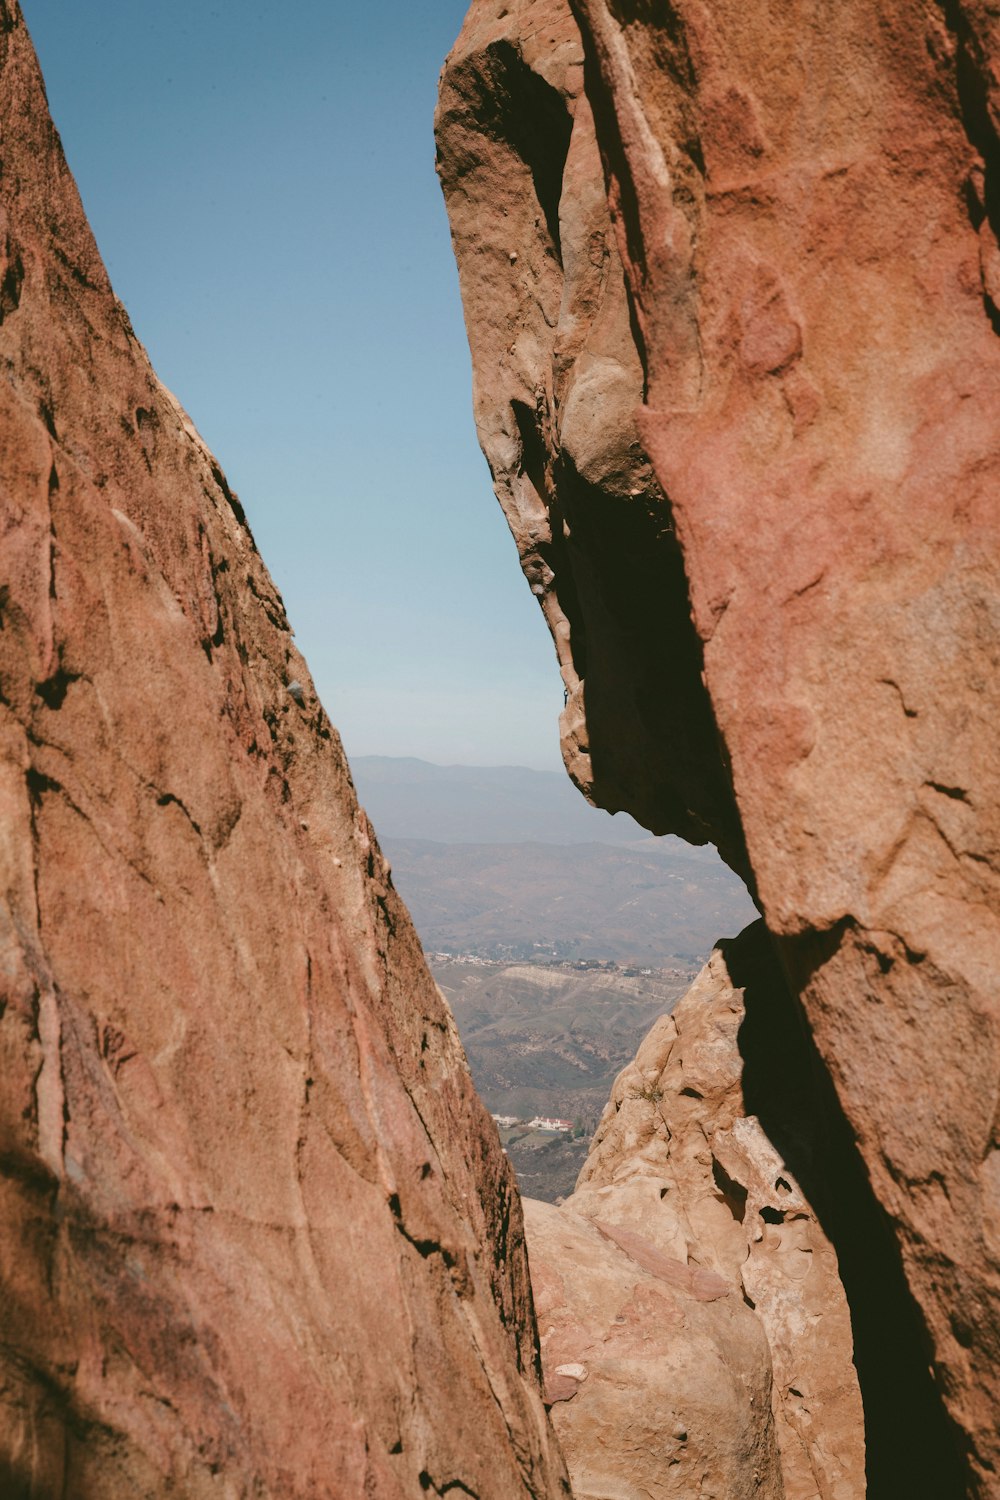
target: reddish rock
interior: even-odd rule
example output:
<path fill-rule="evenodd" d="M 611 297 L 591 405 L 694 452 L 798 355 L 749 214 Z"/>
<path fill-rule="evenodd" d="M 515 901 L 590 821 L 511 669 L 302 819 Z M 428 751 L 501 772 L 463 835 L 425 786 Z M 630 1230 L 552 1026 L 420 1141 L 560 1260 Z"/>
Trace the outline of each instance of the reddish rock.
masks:
<path fill-rule="evenodd" d="M 353 789 L 338 738 L 322 709 L 236 499 L 178 403 L 159 385 L 109 285 L 68 174 L 17 4 L 0 0 L 0 383 L 3 588 L 0 592 L 0 939 L 3 979 L 0 1030 L 0 1492 L 34 1497 L 371 1496 L 386 1500 L 457 1490 L 497 1499 L 567 1493 L 544 1413 L 518 1198 L 493 1128 L 474 1096 L 461 1047 Z"/>
<path fill-rule="evenodd" d="M 659 9 L 630 0 L 572 0 L 584 36 L 586 95 L 565 11 L 552 0 L 497 6 L 476 0 L 444 75 L 438 124 L 440 156 L 473 352 L 477 425 L 526 568 L 552 627 L 569 696 L 562 732 L 569 771 L 594 801 L 631 810 L 651 828 L 714 841 L 755 890 L 814 1041 L 817 1102 L 825 1133 L 823 1215 L 850 1299 L 867 1429 L 869 1494 L 993 1495 L 1000 1463 L 1000 1014 L 995 976 L 1000 965 L 1000 757 L 997 732 L 998 618 L 1000 40 L 995 6 L 978 0 L 886 6 L 848 0 L 832 9 L 748 6 L 741 0 L 685 0 Z M 609 236 L 593 160 L 594 121 L 616 235 Z"/>
<path fill-rule="evenodd" d="M 733 0 L 675 4 L 669 22 L 599 0 L 577 0 L 591 61 L 596 115 L 648 379 L 640 430 L 678 527 L 714 717 L 726 752 L 757 891 L 898 1248 L 909 1289 L 921 1308 L 937 1387 L 954 1427 L 964 1472 L 955 1473 L 927 1406 L 918 1485 L 936 1494 L 995 1495 L 1000 1454 L 1000 1168 L 997 1101 L 1000 1072 L 1000 810 L 996 696 L 1000 536 L 1000 353 L 993 273 L 997 220 L 999 38 L 995 6 L 843 3 L 830 13 L 756 9 Z"/>
<path fill-rule="evenodd" d="M 547 1407 L 573 1399 L 580 1387 L 580 1380 L 575 1377 L 556 1373 L 545 1378 L 544 1386 L 544 1402 Z"/>
<path fill-rule="evenodd" d="M 568 1207 L 524 1200 L 525 1217 L 551 1418 L 565 1450 L 576 1500 L 685 1500 L 693 1494 L 726 1496 L 728 1500 L 784 1500 L 770 1401 L 771 1373 L 767 1344 L 760 1324 L 736 1293 L 725 1287 L 707 1302 L 683 1281 L 688 1268 L 677 1264 L 680 1279 L 668 1270 L 668 1259 L 634 1233 L 609 1234 Z"/>

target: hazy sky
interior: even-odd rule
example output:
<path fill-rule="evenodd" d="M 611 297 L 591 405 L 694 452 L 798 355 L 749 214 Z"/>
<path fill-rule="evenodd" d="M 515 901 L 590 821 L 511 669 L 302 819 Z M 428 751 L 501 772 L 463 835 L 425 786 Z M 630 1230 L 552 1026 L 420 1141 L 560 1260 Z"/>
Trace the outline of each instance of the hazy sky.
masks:
<path fill-rule="evenodd" d="M 304 0 L 286 6 L 231 0 L 171 5 L 144 0 L 21 0 L 47 82 L 52 111 L 110 275 L 160 376 L 186 407 L 239 493 L 324 701 L 351 754 L 415 755 L 438 761 L 559 766 L 557 716 L 563 700 L 553 650 L 521 571 L 472 429 L 468 354 L 444 210 L 433 169 L 432 116 L 438 71 L 462 23 L 466 0 L 387 0 L 382 5 Z"/>

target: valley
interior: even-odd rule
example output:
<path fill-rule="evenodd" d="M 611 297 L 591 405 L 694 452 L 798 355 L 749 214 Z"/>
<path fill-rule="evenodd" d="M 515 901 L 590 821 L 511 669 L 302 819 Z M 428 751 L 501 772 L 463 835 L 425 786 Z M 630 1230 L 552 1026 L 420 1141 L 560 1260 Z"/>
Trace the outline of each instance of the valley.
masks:
<path fill-rule="evenodd" d="M 517 1171 L 523 1193 L 552 1202 L 571 1192 L 616 1075 L 630 1062 L 651 1025 L 682 998 L 718 938 L 738 933 L 756 914 L 745 888 L 711 848 L 694 848 L 675 838 L 652 838 L 629 818 L 590 807 L 563 774 L 510 767 L 439 766 L 409 758 L 359 757 L 352 764 L 353 774 L 440 987 L 455 1017 L 477 1090 L 490 1112 L 519 1122 L 500 1127 L 502 1143 Z M 570 1132 L 552 1133 L 528 1127 L 536 1116 L 557 1116 L 573 1123 Z"/>
<path fill-rule="evenodd" d="M 430 953 L 431 969 L 455 1016 L 477 1090 L 491 1114 L 516 1118 L 519 1124 L 500 1127 L 501 1140 L 516 1169 L 522 1193 L 551 1202 L 571 1192 L 614 1081 L 656 1019 L 671 1010 L 690 985 L 697 967 L 686 963 L 659 970 L 627 968 L 608 962 L 576 963 L 506 962 Z M 554 1133 L 529 1127 L 535 1116 L 557 1116 L 572 1122 L 570 1132 Z"/>

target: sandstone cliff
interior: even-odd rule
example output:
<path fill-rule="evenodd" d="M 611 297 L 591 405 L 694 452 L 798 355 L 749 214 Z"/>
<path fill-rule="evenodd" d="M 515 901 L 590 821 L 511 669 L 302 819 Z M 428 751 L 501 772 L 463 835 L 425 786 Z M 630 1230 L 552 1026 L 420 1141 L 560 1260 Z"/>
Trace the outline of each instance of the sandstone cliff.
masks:
<path fill-rule="evenodd" d="M 1000 23 L 994 7 L 969 0 L 762 7 L 731 0 L 681 0 L 655 9 L 636 0 L 573 0 L 583 42 L 559 0 L 476 1 L 444 73 L 438 121 L 439 150 L 474 358 L 476 422 L 527 573 L 551 624 L 569 697 L 562 730 L 568 768 L 589 796 L 661 829 L 715 842 L 753 888 L 815 1045 L 827 1139 L 825 1224 L 838 1255 L 851 1310 L 866 1423 L 869 1494 L 994 1495 L 1000 1463 L 1000 1073 L 997 695 L 1000 357 L 998 216 Z"/>
<path fill-rule="evenodd" d="M 643 393 L 643 370 L 634 340 L 620 258 L 612 232 L 591 111 L 584 89 L 581 39 L 564 0 L 520 0 L 516 5 L 474 3 L 442 77 L 437 119 L 438 165 L 449 213 L 473 358 L 474 406 L 479 436 L 527 578 L 552 631 L 567 697 L 561 725 L 563 754 L 570 775 L 591 799 L 613 811 L 626 810 L 655 832 L 675 831 L 700 844 L 713 837 L 728 815 L 730 796 L 700 678 L 700 650 L 690 619 L 680 552 L 662 493 L 639 442 L 635 413 Z M 735 818 L 731 862 L 742 866 Z"/>
<path fill-rule="evenodd" d="M 108 282 L 67 170 L 17 3 L 0 0 L 0 511 L 3 575 L 0 590 L 0 952 L 0 1493 L 39 1500 L 177 1496 L 404 1497 L 457 1491 L 502 1500 L 567 1492 L 538 1391 L 537 1353 L 518 1199 L 493 1129 L 474 1096 L 461 1047 L 354 792 L 338 738 L 319 703 L 236 497 L 177 402 L 159 385 Z"/>

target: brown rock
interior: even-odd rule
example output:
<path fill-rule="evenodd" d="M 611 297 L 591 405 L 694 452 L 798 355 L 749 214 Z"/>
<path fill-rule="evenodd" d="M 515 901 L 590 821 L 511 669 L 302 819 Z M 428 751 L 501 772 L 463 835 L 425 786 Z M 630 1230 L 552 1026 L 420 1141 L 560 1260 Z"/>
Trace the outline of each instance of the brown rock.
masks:
<path fill-rule="evenodd" d="M 707 1302 L 682 1283 L 687 1266 L 676 1265 L 682 1279 L 663 1273 L 664 1256 L 635 1236 L 619 1236 L 640 1253 L 630 1253 L 569 1207 L 523 1201 L 550 1413 L 566 1454 L 576 1500 L 680 1500 L 696 1493 L 736 1500 L 783 1500 L 770 1403 L 771 1372 L 766 1341 L 758 1321 L 737 1296 L 726 1291 Z"/>
<path fill-rule="evenodd" d="M 108 283 L 58 144 L 18 5 L 0 0 L 0 372 L 3 588 L 0 592 L 0 939 L 3 979 L 0 1030 L 0 1493 L 35 1497 L 370 1496 L 386 1500 L 460 1489 L 499 1500 L 566 1493 L 542 1404 L 519 1202 L 493 1128 L 474 1097 L 461 1047 L 353 789 L 338 738 L 322 710 L 235 496 L 176 401 L 159 385 Z"/>
<path fill-rule="evenodd" d="M 577 1394 L 580 1384 L 579 1378 L 556 1373 L 545 1378 L 544 1387 L 544 1404 L 549 1407 L 560 1402 L 571 1400 Z"/>
<path fill-rule="evenodd" d="M 809 1059 L 796 1034 L 782 979 L 770 957 L 762 924 L 756 924 L 733 942 L 721 945 L 673 1013 L 657 1022 L 632 1062 L 619 1076 L 568 1208 L 586 1216 L 650 1270 L 658 1255 L 674 1285 L 683 1272 L 695 1297 L 706 1300 L 733 1291 L 754 1308 L 767 1336 L 774 1370 L 774 1409 L 786 1500 L 855 1500 L 865 1489 L 864 1424 L 853 1353 L 849 1312 L 834 1252 L 798 1177 L 814 1178 L 824 1139 L 808 1087 Z M 803 1082 L 794 1112 L 778 1117 L 772 1105 L 790 1071 Z M 745 1095 L 764 1099 L 767 1125 L 752 1111 Z M 746 1005 L 754 1004 L 754 1021 L 747 1021 Z"/>
<path fill-rule="evenodd" d="M 569 773 L 590 799 L 611 810 L 626 809 L 656 832 L 675 830 L 701 844 L 729 818 L 732 863 L 742 866 L 740 835 L 701 679 L 701 649 L 690 620 L 685 580 L 672 523 L 638 436 L 635 414 L 644 390 L 620 261 L 610 223 L 590 105 L 583 91 L 582 46 L 565 0 L 475 0 L 444 70 L 437 113 L 438 169 L 448 207 L 473 358 L 474 406 L 478 432 L 532 592 L 537 596 L 553 636 L 567 697 L 561 724 L 562 751 Z"/>
<path fill-rule="evenodd" d="M 1000 965 L 1000 760 L 997 734 L 1000 346 L 997 339 L 999 45 L 995 6 L 974 0 L 932 6 L 848 0 L 832 9 L 748 6 L 741 0 L 681 0 L 669 7 L 573 0 L 586 48 L 586 106 L 573 105 L 579 75 L 553 85 L 574 116 L 567 153 L 565 125 L 549 131 L 547 183 L 560 182 L 562 198 L 540 215 L 503 92 L 491 92 L 481 28 L 502 25 L 527 70 L 541 76 L 551 8 L 475 4 L 444 79 L 438 137 L 474 356 L 477 422 L 525 560 L 523 511 L 550 552 L 540 582 L 571 697 L 563 732 L 571 771 L 595 801 L 629 808 L 652 828 L 712 839 L 755 888 L 815 1041 L 826 1150 L 811 1200 L 819 1202 L 850 1300 L 866 1419 L 869 1494 L 993 1495 L 1000 1463 L 1000 1023 L 995 976 Z M 633 454 L 647 522 L 636 528 L 633 496 L 602 480 L 589 511 L 560 445 L 564 397 L 555 342 L 585 257 L 568 232 L 594 197 L 569 160 L 589 110 L 594 120 L 643 372 L 638 429 L 656 481 Z M 597 434 L 572 437 L 578 452 L 618 447 L 626 400 L 592 403 Z M 506 209 L 507 264 L 488 255 L 500 227 L 482 207 L 491 192 Z M 611 252 L 599 308 L 625 337 Z M 686 578 L 670 583 L 660 538 L 677 536 Z M 584 545 L 595 513 L 602 519 L 599 544 Z M 598 688 L 604 666 L 622 694 Z M 534 115 L 534 153 L 548 126 Z M 697 639 L 685 633 L 688 595 Z"/>
<path fill-rule="evenodd" d="M 669 27 L 599 0 L 579 0 L 600 102 L 596 110 L 645 359 L 648 392 L 640 429 L 677 523 L 715 718 L 732 768 L 736 801 L 763 910 L 781 948 L 924 1317 L 938 1389 L 956 1429 L 966 1473 L 955 1473 L 929 1407 L 899 1422 L 898 1461 L 916 1419 L 926 1436 L 913 1485 L 936 1494 L 995 1494 L 1000 1451 L 1000 1245 L 996 1242 L 1000 1025 L 995 974 L 1000 963 L 1000 761 L 997 746 L 1000 359 L 988 238 L 997 234 L 997 24 L 994 6 L 843 3 L 829 16 L 752 8 L 733 0 L 676 4 Z M 896 1460 L 878 1479 L 885 1492 L 904 1481 Z"/>

